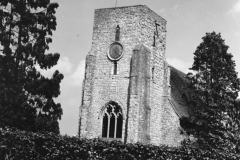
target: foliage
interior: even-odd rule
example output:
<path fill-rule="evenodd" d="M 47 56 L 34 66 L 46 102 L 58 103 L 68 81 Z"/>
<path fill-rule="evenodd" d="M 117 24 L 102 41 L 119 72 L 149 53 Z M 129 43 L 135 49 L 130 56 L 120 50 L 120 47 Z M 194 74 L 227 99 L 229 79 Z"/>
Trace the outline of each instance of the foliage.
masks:
<path fill-rule="evenodd" d="M 64 76 L 57 71 L 56 70 L 51 79 L 42 76 L 37 69 L 37 65 L 42 69 L 48 69 L 57 64 L 57 62 L 60 56 L 58 53 L 52 54 L 50 53 L 46 54 L 45 51 L 49 49 L 49 45 L 52 41 L 52 31 L 56 29 L 57 22 L 56 24 L 55 10 L 59 5 L 56 3 L 50 3 L 50 0 L 0 0 L 0 7 L 0 80 L 0 126 L 12 126 L 27 130 L 47 132 L 51 131 L 59 134 L 59 128 L 57 120 L 61 118 L 62 112 L 61 105 L 54 102 L 53 98 L 56 98 L 60 93 L 60 83 Z"/>
<path fill-rule="evenodd" d="M 149 159 L 168 160 L 178 160 L 182 159 L 187 160 L 192 160 L 196 159 L 201 160 L 209 160 L 213 159 L 230 160 L 239 159 L 240 155 L 220 152 L 216 150 L 205 150 L 197 148 L 192 147 L 187 143 L 183 144 L 183 146 L 178 148 L 164 146 L 144 145 L 139 143 L 133 144 L 124 144 L 118 141 L 105 141 L 98 139 L 86 140 L 88 139 L 79 139 L 75 137 L 63 136 L 58 135 L 51 133 L 44 134 L 21 131 L 17 129 L 11 128 L 0 128 L 0 159 L 15 159 L 19 160 L 24 159 L 34 159 L 43 160 L 41 159 L 59 160 L 64 159 L 62 160 L 71 159 L 76 160 L 85 159 L 83 160 L 89 159 L 94 160 L 92 159 L 117 160 L 145 160 Z"/>
<path fill-rule="evenodd" d="M 198 141 L 201 147 L 224 149 L 231 151 L 235 151 L 239 140 L 240 111 L 240 104 L 237 99 L 240 88 L 240 81 L 235 70 L 235 62 L 232 58 L 233 56 L 229 53 L 227 51 L 229 47 L 225 43 L 220 34 L 213 33 L 208 33 L 203 37 L 203 41 L 197 48 L 194 54 L 194 62 L 191 69 L 193 72 L 187 74 L 187 87 L 189 91 L 188 105 L 192 108 L 194 108 L 193 112 L 194 118 L 192 116 L 189 122 L 185 123 L 191 126 L 185 128 L 190 128 L 189 132 L 199 138 Z M 182 119 L 182 122 L 187 120 Z"/>

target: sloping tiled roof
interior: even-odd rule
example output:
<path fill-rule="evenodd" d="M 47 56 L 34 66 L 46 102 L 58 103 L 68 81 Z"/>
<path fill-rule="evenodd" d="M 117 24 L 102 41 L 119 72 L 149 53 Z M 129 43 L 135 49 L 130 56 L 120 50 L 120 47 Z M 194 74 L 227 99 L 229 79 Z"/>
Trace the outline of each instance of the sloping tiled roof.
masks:
<path fill-rule="evenodd" d="M 171 66 L 170 67 L 170 76 L 171 94 L 171 101 L 173 106 L 177 113 L 181 118 L 183 116 L 188 117 L 189 115 L 189 108 L 187 106 L 185 101 L 182 96 L 183 96 L 184 92 L 186 94 L 185 92 L 184 85 L 186 82 L 185 78 L 183 78 L 187 75 L 182 72 Z"/>

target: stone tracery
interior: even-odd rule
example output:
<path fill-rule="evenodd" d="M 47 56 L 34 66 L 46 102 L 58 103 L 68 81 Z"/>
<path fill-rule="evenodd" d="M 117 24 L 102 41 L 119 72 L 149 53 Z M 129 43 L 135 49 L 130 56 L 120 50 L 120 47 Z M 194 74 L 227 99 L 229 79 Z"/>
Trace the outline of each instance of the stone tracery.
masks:
<path fill-rule="evenodd" d="M 122 111 L 120 107 L 115 102 L 111 102 L 106 106 L 105 107 L 103 111 L 102 126 L 102 138 L 121 138 L 122 136 L 122 126 L 123 120 Z"/>

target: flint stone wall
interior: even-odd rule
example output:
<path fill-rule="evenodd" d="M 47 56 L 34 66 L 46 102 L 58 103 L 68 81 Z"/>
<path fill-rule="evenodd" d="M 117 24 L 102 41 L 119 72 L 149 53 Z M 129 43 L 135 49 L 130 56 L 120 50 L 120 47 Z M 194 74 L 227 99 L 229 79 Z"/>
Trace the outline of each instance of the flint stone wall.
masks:
<path fill-rule="evenodd" d="M 86 58 L 85 77 L 83 87 L 82 104 L 80 108 L 79 133 L 80 137 L 93 138 L 102 137 L 102 108 L 111 101 L 118 103 L 121 107 L 123 112 L 123 122 L 122 141 L 127 142 L 136 142 L 149 143 L 157 145 L 162 144 L 177 145 L 168 140 L 179 135 L 177 127 L 179 123 L 174 110 L 168 109 L 167 113 L 165 108 L 171 108 L 171 104 L 166 103 L 166 97 L 170 97 L 169 84 L 169 79 L 170 73 L 165 58 L 166 34 L 166 21 L 161 17 L 144 5 L 135 6 L 114 8 L 100 9 L 95 10 L 92 43 L 91 49 Z M 117 75 L 113 74 L 114 63 L 107 57 L 109 47 L 115 40 L 115 29 L 118 24 L 120 28 L 120 42 L 123 46 L 123 57 L 117 63 Z M 135 60 L 133 54 L 135 46 L 140 46 L 147 51 L 144 53 L 146 61 L 141 61 L 143 66 L 145 62 L 147 68 L 142 75 L 140 70 L 132 67 L 130 62 Z M 131 83 L 135 80 L 132 76 L 131 70 L 137 70 L 138 79 L 144 78 L 136 83 Z M 130 90 L 134 88 L 138 88 L 137 93 Z M 175 131 L 173 133 L 166 135 L 169 131 Z M 155 45 L 153 47 L 154 39 L 155 34 Z M 156 22 L 158 25 L 156 33 Z"/>

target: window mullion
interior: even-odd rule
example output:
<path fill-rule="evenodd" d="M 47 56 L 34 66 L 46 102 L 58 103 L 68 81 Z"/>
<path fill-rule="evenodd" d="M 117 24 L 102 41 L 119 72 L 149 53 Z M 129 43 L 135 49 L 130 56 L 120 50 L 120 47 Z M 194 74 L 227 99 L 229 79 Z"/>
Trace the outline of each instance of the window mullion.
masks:
<path fill-rule="evenodd" d="M 117 116 L 115 116 L 115 123 L 114 134 L 114 138 L 116 138 L 117 126 Z"/>
<path fill-rule="evenodd" d="M 107 138 L 109 138 L 109 134 L 110 130 L 109 132 L 110 128 L 110 115 L 108 115 L 108 123 L 107 134 Z"/>

